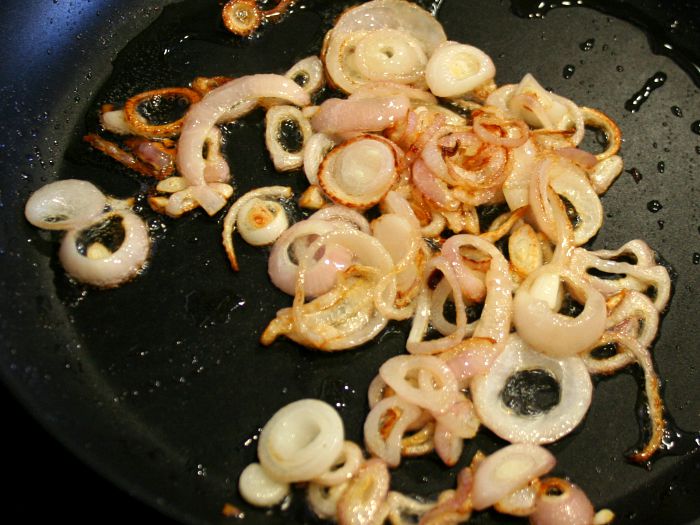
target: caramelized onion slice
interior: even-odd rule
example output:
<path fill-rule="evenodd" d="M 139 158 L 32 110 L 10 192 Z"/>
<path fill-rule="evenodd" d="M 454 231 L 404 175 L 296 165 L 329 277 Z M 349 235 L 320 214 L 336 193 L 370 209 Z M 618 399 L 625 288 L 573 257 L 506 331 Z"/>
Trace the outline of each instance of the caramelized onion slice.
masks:
<path fill-rule="evenodd" d="M 75 228 L 91 221 L 104 212 L 108 200 L 103 193 L 91 183 L 77 179 L 66 179 L 45 185 L 32 194 L 25 205 L 25 217 L 34 226 L 49 230 L 66 230 Z"/>
<path fill-rule="evenodd" d="M 165 99 L 185 100 L 190 107 L 201 99 L 200 93 L 192 89 L 177 87 L 152 90 L 137 94 L 126 101 L 124 108 L 124 116 L 127 123 L 134 133 L 149 138 L 164 138 L 173 137 L 179 134 L 184 121 L 184 115 L 170 122 L 160 124 L 151 122 L 139 112 L 139 107 L 148 101 L 159 104 Z"/>
<path fill-rule="evenodd" d="M 119 210 L 101 216 L 91 225 L 69 231 L 64 238 L 60 247 L 59 256 L 61 263 L 70 275 L 79 281 L 103 288 L 109 288 L 114 287 L 134 277 L 144 266 L 150 250 L 150 240 L 146 224 L 139 216 L 129 210 Z M 109 251 L 101 242 L 92 243 L 99 249 L 90 249 L 90 244 L 81 240 L 92 228 L 107 224 L 110 220 L 116 220 L 120 222 L 120 227 L 123 231 L 123 240 L 117 249 L 113 252 Z M 78 243 L 85 244 L 83 253 L 79 248 Z"/>
<path fill-rule="evenodd" d="M 361 135 L 337 146 L 326 156 L 320 167 L 318 175 L 319 184 L 329 198 L 335 202 L 350 207 L 364 209 L 379 203 L 394 184 L 398 177 L 396 152 L 388 140 L 372 135 Z"/>
<path fill-rule="evenodd" d="M 511 442 L 542 444 L 554 442 L 570 432 L 578 425 L 585 415 L 591 402 L 592 386 L 588 371 L 581 358 L 573 357 L 562 359 L 554 359 L 534 351 L 518 335 L 512 334 L 508 337 L 505 348 L 486 374 L 473 378 L 471 385 L 472 395 L 475 408 L 483 424 L 499 436 Z M 559 382 L 559 403 L 546 412 L 534 415 L 520 415 L 514 410 L 506 406 L 501 397 L 502 392 L 510 377 L 520 371 L 539 369 L 552 375 Z"/>
<path fill-rule="evenodd" d="M 247 36 L 254 32 L 261 24 L 263 17 L 261 12 L 257 5 L 255 0 L 230 0 L 224 7 L 222 11 L 222 19 L 226 28 L 231 32 L 240 36 Z"/>

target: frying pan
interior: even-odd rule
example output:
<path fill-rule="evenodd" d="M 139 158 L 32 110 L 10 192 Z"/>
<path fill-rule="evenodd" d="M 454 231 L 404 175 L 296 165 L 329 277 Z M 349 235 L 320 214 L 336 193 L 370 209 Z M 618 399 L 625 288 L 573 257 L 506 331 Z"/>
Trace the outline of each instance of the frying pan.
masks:
<path fill-rule="evenodd" d="M 19 486 L 11 498 L 31 509 L 41 502 L 70 501 L 51 516 L 94 521 L 89 498 L 104 505 L 98 519 L 143 516 L 155 521 L 197 524 L 231 523 L 219 513 L 226 501 L 243 507 L 247 523 L 315 523 L 297 492 L 289 509 L 266 512 L 243 506 L 235 489 L 239 472 L 255 458 L 255 438 L 261 425 L 282 405 L 302 397 L 319 397 L 336 405 L 345 421 L 348 438 L 360 442 L 367 386 L 382 361 L 403 351 L 405 325 L 391 325 L 373 345 L 335 355 L 312 352 L 283 341 L 264 349 L 257 344 L 258 334 L 274 312 L 290 301 L 269 284 L 265 270 L 266 252 L 237 243 L 242 272 L 232 275 L 220 248 L 218 219 L 197 214 L 175 221 L 156 216 L 139 202 L 156 243 L 146 274 L 122 288 L 101 292 L 69 282 L 57 261 L 57 238 L 39 233 L 24 221 L 22 211 L 28 195 L 46 182 L 65 177 L 87 178 L 115 196 L 144 195 L 148 184 L 85 146 L 79 137 L 96 129 L 95 112 L 101 102 L 118 101 L 145 89 L 186 83 L 197 75 L 283 72 L 297 60 L 317 50 L 323 34 L 346 2 L 306 1 L 281 23 L 264 28 L 260 36 L 244 43 L 222 32 L 216 1 L 111 0 L 26 2 L 5 0 L 0 24 L 2 68 L 2 177 L 0 181 L 2 288 L 0 369 L 7 389 L 5 431 L 11 435 L 9 465 Z M 499 83 L 515 82 L 529 70 L 547 87 L 582 104 L 599 108 L 617 120 L 625 138 L 622 151 L 627 169 L 636 168 L 642 179 L 624 173 L 603 199 L 607 220 L 592 246 L 613 248 L 632 238 L 647 239 L 674 274 L 674 294 L 654 350 L 667 408 L 678 429 L 700 429 L 700 407 L 697 298 L 699 265 L 698 161 L 700 138 L 690 127 L 700 116 L 700 96 L 691 64 L 700 45 L 697 6 L 689 2 L 615 2 L 619 14 L 634 13 L 634 24 L 587 8 L 554 9 L 541 18 L 515 17 L 508 2 L 446 0 L 422 5 L 436 9 L 449 37 L 479 46 L 495 59 Z M 639 440 L 639 374 L 634 369 L 596 382 L 593 405 L 581 429 L 551 447 L 559 460 L 555 473 L 568 476 L 586 490 L 596 506 L 615 509 L 619 523 L 690 523 L 700 515 L 699 454 L 690 446 L 684 454 L 664 454 L 649 471 L 626 462 L 623 454 Z M 228 151 L 240 194 L 254 186 L 289 183 L 291 177 L 275 173 L 264 151 L 259 113 L 228 129 Z M 455 473 L 429 458 L 407 462 L 393 476 L 394 488 L 431 497 L 454 484 Z M 633 113 L 624 106 L 658 72 L 665 72 L 667 80 Z M 478 447 L 489 453 L 504 444 L 485 430 L 465 448 L 464 463 Z M 510 523 L 507 517 L 482 513 L 476 523 Z M 679 62 L 651 51 L 672 43 Z M 638 26 L 654 29 L 664 40 L 649 42 Z M 50 438 L 23 411 L 28 411 Z"/>

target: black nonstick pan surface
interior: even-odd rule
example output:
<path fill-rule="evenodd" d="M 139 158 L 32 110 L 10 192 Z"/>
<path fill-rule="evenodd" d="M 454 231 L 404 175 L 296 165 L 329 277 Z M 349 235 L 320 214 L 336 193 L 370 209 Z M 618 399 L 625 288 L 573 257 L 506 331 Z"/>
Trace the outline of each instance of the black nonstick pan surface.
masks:
<path fill-rule="evenodd" d="M 372 345 L 331 356 L 309 351 L 283 341 L 263 349 L 256 339 L 275 311 L 290 302 L 267 281 L 265 251 L 237 243 L 242 272 L 231 273 L 220 245 L 220 220 L 195 213 L 176 221 L 158 216 L 142 205 L 156 244 L 146 273 L 118 290 L 98 291 L 69 282 L 57 261 L 57 237 L 43 235 L 23 220 L 23 205 L 32 191 L 56 178 L 85 178 L 116 196 L 144 195 L 148 183 L 91 150 L 79 138 L 96 128 L 96 110 L 102 102 L 122 101 L 134 93 L 168 85 L 184 85 L 197 75 L 240 75 L 258 72 L 284 72 L 297 60 L 318 51 L 324 33 L 347 2 L 300 0 L 292 14 L 244 42 L 222 31 L 217 1 L 4 1 L 0 25 L 1 89 L 0 266 L 0 368 L 6 389 L 2 396 L 5 475 L 13 486 L 8 498 L 27 523 L 40 516 L 77 522 L 140 520 L 161 523 L 213 524 L 237 522 L 220 514 L 225 502 L 242 507 L 246 516 L 242 523 L 315 523 L 298 492 L 288 509 L 266 512 L 245 507 L 235 489 L 239 472 L 255 458 L 255 438 L 261 425 L 282 405 L 303 397 L 319 397 L 339 407 L 348 437 L 360 443 L 368 385 L 382 361 L 403 351 L 405 327 L 393 325 Z M 682 435 L 648 470 L 626 462 L 624 454 L 639 441 L 639 374 L 634 369 L 596 382 L 593 405 L 581 429 L 550 448 L 559 460 L 555 473 L 568 476 L 585 489 L 596 506 L 614 509 L 620 523 L 691 523 L 700 516 L 700 454 L 692 444 L 700 425 L 700 354 L 697 298 L 700 270 L 699 163 L 700 155 L 700 96 L 696 64 L 700 41 L 699 11 L 695 2 L 602 2 L 606 12 L 579 6 L 537 11 L 524 2 L 446 0 L 422 4 L 435 10 L 449 37 L 481 47 L 495 59 L 498 83 L 516 82 L 529 70 L 547 87 L 586 106 L 599 108 L 617 120 L 625 137 L 622 150 L 627 169 L 603 199 L 607 219 L 593 246 L 613 248 L 632 238 L 646 239 L 673 271 L 675 292 L 653 351 L 668 411 Z M 275 174 L 264 148 L 260 112 L 227 129 L 229 155 L 239 194 L 257 185 L 288 184 L 302 188 L 301 177 Z M 456 469 L 446 470 L 432 457 L 409 461 L 393 474 L 394 488 L 430 497 L 453 485 Z M 464 464 L 478 447 L 487 453 L 504 444 L 484 430 L 464 451 Z M 510 523 L 507 517 L 483 513 L 474 517 L 475 523 Z"/>

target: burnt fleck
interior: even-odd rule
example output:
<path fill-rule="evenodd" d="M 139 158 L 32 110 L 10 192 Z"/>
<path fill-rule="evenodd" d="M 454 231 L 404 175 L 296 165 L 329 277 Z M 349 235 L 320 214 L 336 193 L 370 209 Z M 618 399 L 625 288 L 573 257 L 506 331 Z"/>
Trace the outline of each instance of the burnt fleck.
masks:
<path fill-rule="evenodd" d="M 657 224 L 660 230 L 663 230 L 665 223 L 665 221 L 663 220 L 659 220 L 658 219 Z"/>

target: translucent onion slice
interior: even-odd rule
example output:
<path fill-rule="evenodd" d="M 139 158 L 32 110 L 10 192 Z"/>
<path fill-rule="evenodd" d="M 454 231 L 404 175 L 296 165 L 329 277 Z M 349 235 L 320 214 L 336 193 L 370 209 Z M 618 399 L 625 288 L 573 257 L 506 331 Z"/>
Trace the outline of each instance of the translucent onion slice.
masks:
<path fill-rule="evenodd" d="M 337 203 L 354 208 L 364 209 L 378 204 L 398 179 L 396 151 L 388 140 L 372 135 L 361 135 L 337 146 L 326 156 L 320 167 L 318 175 L 319 184 L 329 198 Z"/>
<path fill-rule="evenodd" d="M 319 57 L 312 55 L 301 60 L 292 66 L 284 75 L 291 79 L 304 89 L 310 95 L 318 91 L 325 84 L 325 77 L 323 69 L 323 63 Z"/>
<path fill-rule="evenodd" d="M 447 41 L 440 45 L 431 56 L 427 64 L 425 73 L 427 82 L 431 92 L 440 97 L 454 97 L 468 93 L 492 79 L 495 75 L 495 67 L 490 57 L 485 53 L 476 47 L 451 41 Z"/>
<path fill-rule="evenodd" d="M 349 481 L 338 485 L 327 487 L 313 482 L 309 483 L 307 491 L 307 500 L 312 511 L 321 519 L 333 520 L 337 520 L 337 505 L 340 498 L 345 492 L 349 484 Z"/>
<path fill-rule="evenodd" d="M 589 407 L 592 395 L 592 385 L 588 371 L 581 358 L 573 357 L 562 359 L 554 359 L 533 350 L 517 335 L 511 334 L 502 353 L 496 360 L 487 374 L 478 376 L 472 380 L 471 389 L 474 406 L 482 423 L 501 438 L 514 443 L 544 444 L 553 442 L 568 434 L 581 422 Z M 532 416 L 520 415 L 505 405 L 500 396 L 509 378 L 520 370 L 542 369 L 552 374 L 559 384 L 560 392 L 560 399 L 558 404 L 547 412 Z"/>
<path fill-rule="evenodd" d="M 507 103 L 509 110 L 516 116 L 524 120 L 532 127 L 559 130 L 566 129 L 571 123 L 571 119 L 567 116 L 568 110 L 567 106 L 542 87 L 532 75 L 527 73 L 513 92 Z"/>
<path fill-rule="evenodd" d="M 279 186 L 272 186 L 254 189 L 240 197 L 231 207 L 227 213 L 223 221 L 222 242 L 232 268 L 238 272 L 238 264 L 233 245 L 233 233 L 238 221 L 239 214 L 244 206 L 250 201 L 263 198 L 270 199 L 277 199 L 290 198 L 293 193 L 291 187 Z M 272 223 L 265 220 L 264 219 L 269 217 L 266 213 L 262 222 L 268 225 L 273 223 L 276 225 L 265 232 L 278 231 L 281 224 L 282 217 L 278 217 L 276 223 L 273 219 Z M 247 233 L 253 233 L 254 230 L 260 230 L 253 225 L 257 222 L 254 218 Z M 282 215 L 286 222 L 286 214 L 282 209 Z"/>
<path fill-rule="evenodd" d="M 415 83 L 422 78 L 427 61 L 427 57 L 420 41 L 408 32 L 396 29 L 384 28 L 369 32 L 356 43 L 353 58 L 354 65 L 358 72 L 366 79 L 370 81 L 390 81 L 400 83 Z"/>
<path fill-rule="evenodd" d="M 243 205 L 238 215 L 237 224 L 240 235 L 250 244 L 256 246 L 261 246 L 271 244 L 288 228 L 289 222 L 284 207 L 278 202 L 257 198 L 253 198 Z"/>
<path fill-rule="evenodd" d="M 91 225 L 69 231 L 63 239 L 59 252 L 59 258 L 66 271 L 73 277 L 79 281 L 103 288 L 114 287 L 134 277 L 145 265 L 150 249 L 150 240 L 146 224 L 139 216 L 129 210 L 119 210 L 101 216 Z M 102 248 L 90 251 L 89 246 L 85 246 L 86 253 L 81 253 L 78 247 L 82 234 L 93 227 L 97 227 L 112 219 L 120 219 L 124 237 L 120 246 L 113 252 Z"/>
<path fill-rule="evenodd" d="M 112 109 L 110 110 L 103 110 L 100 116 L 100 125 L 107 131 L 120 135 L 131 135 L 135 133 L 129 125 L 126 119 L 125 113 L 123 109 L 116 110 Z"/>
<path fill-rule="evenodd" d="M 607 311 L 604 297 L 591 285 L 581 278 L 567 271 L 561 273 L 561 278 L 570 285 L 576 297 L 585 298 L 584 310 L 576 317 L 570 317 L 553 310 L 547 300 L 536 295 L 536 285 L 539 280 L 547 278 L 547 274 L 552 272 L 551 268 L 544 266 L 529 276 L 517 290 L 513 302 L 513 322 L 520 336 L 538 351 L 557 358 L 573 356 L 594 347 L 604 330 Z"/>
<path fill-rule="evenodd" d="M 25 205 L 25 217 L 32 224 L 37 227 L 49 230 L 65 230 L 75 228 L 90 222 L 104 212 L 107 202 L 106 196 L 92 184 L 86 181 L 75 179 L 67 179 L 45 185 L 32 194 Z"/>
<path fill-rule="evenodd" d="M 372 408 L 364 423 L 364 436 L 367 449 L 370 453 L 382 459 L 391 467 L 397 467 L 400 463 L 402 452 L 402 440 L 409 427 L 422 415 L 420 408 L 408 401 L 398 396 L 390 396 L 383 399 Z"/>
<path fill-rule="evenodd" d="M 341 452 L 344 440 L 344 429 L 342 420 L 336 411 L 327 403 L 314 399 L 303 399 L 286 405 L 276 412 L 263 428 L 260 434 L 258 452 L 260 463 L 267 473 L 275 479 L 284 482 L 309 481 L 321 475 L 329 469 Z"/>
<path fill-rule="evenodd" d="M 252 110 L 257 104 L 260 98 L 272 98 L 285 100 L 299 106 L 309 105 L 310 100 L 308 94 L 292 80 L 280 75 L 262 74 L 239 77 L 226 83 L 210 92 L 197 103 L 191 106 L 185 117 L 178 145 L 177 164 L 182 176 L 186 178 L 193 188 L 193 196 L 202 206 L 209 215 L 213 215 L 225 205 L 226 201 L 206 184 L 205 177 L 206 164 L 203 155 L 203 148 L 211 129 L 219 122 L 233 120 Z"/>
<path fill-rule="evenodd" d="M 322 55 L 330 81 L 336 87 L 348 93 L 352 93 L 369 80 L 354 70 L 352 62 L 358 39 L 352 36 L 364 36 L 370 32 L 385 29 L 390 29 L 404 32 L 420 42 L 423 53 L 428 58 L 437 46 L 446 39 L 444 30 L 439 22 L 427 11 L 412 3 L 401 0 L 374 0 L 348 10 L 343 13 L 331 31 L 327 34 Z"/>
<path fill-rule="evenodd" d="M 344 441 L 341 452 L 332 465 L 328 470 L 313 480 L 317 484 L 330 487 L 340 485 L 351 479 L 357 472 L 360 468 L 364 460 L 362 449 L 357 445 L 350 441 Z"/>
<path fill-rule="evenodd" d="M 542 447 L 530 444 L 516 444 L 507 446 L 488 456 L 479 464 L 474 475 L 472 494 L 472 502 L 475 510 L 482 510 L 494 504 L 512 492 L 526 486 L 529 482 L 551 470 L 557 461 L 552 454 Z"/>
<path fill-rule="evenodd" d="M 304 156 L 304 146 L 313 133 L 309 122 L 297 107 L 286 105 L 278 105 L 270 108 L 266 114 L 266 124 L 265 139 L 267 148 L 270 153 L 275 169 L 279 171 L 290 171 L 302 167 Z M 299 144 L 289 143 L 289 133 L 300 135 L 293 140 L 300 139 Z"/>
<path fill-rule="evenodd" d="M 617 155 L 613 155 L 598 162 L 588 173 L 591 184 L 596 193 L 600 195 L 606 192 L 609 187 L 620 174 L 624 166 L 622 158 Z"/>
<path fill-rule="evenodd" d="M 242 472 L 239 478 L 238 486 L 241 496 L 250 504 L 260 507 L 269 507 L 281 503 L 290 492 L 290 487 L 288 483 L 279 481 L 271 477 L 263 468 L 259 463 L 250 463 Z"/>

